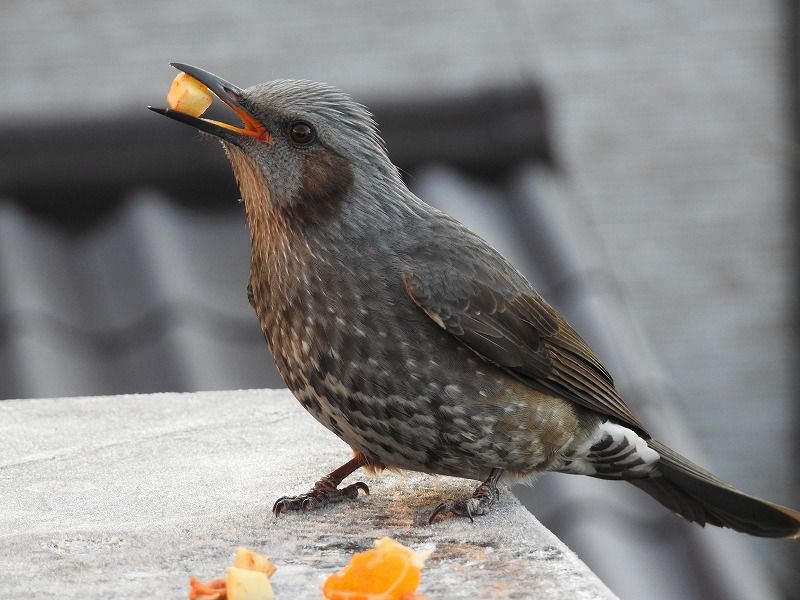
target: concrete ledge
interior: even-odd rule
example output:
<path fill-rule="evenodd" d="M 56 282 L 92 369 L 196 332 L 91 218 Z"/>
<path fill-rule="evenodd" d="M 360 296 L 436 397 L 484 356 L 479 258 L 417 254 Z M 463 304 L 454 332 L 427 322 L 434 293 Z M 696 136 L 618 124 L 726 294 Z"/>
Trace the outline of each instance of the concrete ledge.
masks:
<path fill-rule="evenodd" d="M 248 391 L 0 401 L 0 587 L 7 597 L 110 598 L 185 597 L 189 575 L 210 578 L 222 575 L 238 544 L 269 554 L 279 567 L 273 582 L 278 599 L 319 598 L 323 578 L 346 563 L 352 553 L 371 546 L 375 538 L 389 536 L 415 548 L 427 547 L 436 549 L 424 572 L 420 590 L 432 600 L 458 598 L 610 599 L 615 597 L 580 560 L 506 492 L 493 513 L 472 523 L 457 518 L 429 526 L 424 523 L 432 507 L 447 497 L 470 494 L 475 482 L 409 473 L 389 473 L 376 477 L 363 477 L 373 492 L 347 509 L 340 505 L 306 514 L 272 518 L 270 506 L 279 495 L 305 491 L 316 478 L 350 458 L 349 448 L 309 417 L 285 390 Z"/>

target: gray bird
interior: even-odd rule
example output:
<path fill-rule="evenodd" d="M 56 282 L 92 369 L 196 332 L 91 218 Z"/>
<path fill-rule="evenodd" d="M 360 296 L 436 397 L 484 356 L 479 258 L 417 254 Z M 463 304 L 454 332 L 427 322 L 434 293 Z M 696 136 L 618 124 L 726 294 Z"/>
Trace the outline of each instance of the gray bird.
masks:
<path fill-rule="evenodd" d="M 800 537 L 800 513 L 740 492 L 651 437 L 615 389 L 612 378 L 589 346 L 502 255 L 456 220 L 424 203 L 407 189 L 389 158 L 369 111 L 327 84 L 279 79 L 243 90 L 202 69 L 177 63 L 172 65 L 203 83 L 244 121 L 241 127 L 165 109 L 153 110 L 220 138 L 238 181 L 251 234 L 251 266 L 247 291 L 281 375 L 300 403 L 320 422 L 353 448 L 354 458 L 316 483 L 308 493 L 278 499 L 272 511 L 306 510 L 369 492 L 362 481 L 339 489 L 342 480 L 360 467 L 377 470 L 392 467 L 484 481 L 470 498 L 451 500 L 436 506 L 430 520 L 444 512 L 469 516 L 486 514 L 497 498 L 500 477 L 521 481 L 546 470 L 630 482 L 685 519 L 767 537 Z"/>

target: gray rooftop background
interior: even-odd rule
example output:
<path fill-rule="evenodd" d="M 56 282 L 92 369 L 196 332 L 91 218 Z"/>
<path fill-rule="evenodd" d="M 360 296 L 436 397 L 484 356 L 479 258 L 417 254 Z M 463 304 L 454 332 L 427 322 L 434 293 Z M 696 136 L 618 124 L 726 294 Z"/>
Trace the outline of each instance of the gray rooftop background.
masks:
<path fill-rule="evenodd" d="M 709 465 L 722 477 L 755 494 L 799 506 L 796 388 L 793 381 L 795 319 L 791 305 L 794 171 L 787 3 L 675 1 L 656 5 L 617 1 L 593 5 L 577 1 L 344 3 L 304 2 L 284 3 L 28 2 L 10 0 L 0 5 L 0 141 L 9 149 L 40 122 L 119 121 L 162 99 L 173 72 L 165 66 L 170 59 L 201 65 L 242 85 L 282 76 L 324 79 L 348 89 L 362 101 L 379 103 L 453 97 L 492 87 L 538 82 L 548 97 L 550 129 L 568 193 L 603 246 L 613 278 L 688 415 L 689 428 L 703 442 Z M 272 380 L 262 341 L 243 295 L 247 247 L 246 232 L 239 212 L 190 212 L 159 188 L 115 190 L 112 210 L 91 228 L 77 232 L 30 209 L 19 189 L 0 184 L 0 319 L 0 398 L 264 386 Z M 437 198 L 467 221 L 484 222 L 506 190 L 424 168 L 412 172 L 411 186 Z M 796 565 L 800 559 L 785 543 L 754 544 L 786 596 L 798 588 Z M 464 199 L 471 189 L 482 199 L 471 204 Z M 505 243 L 508 233 L 499 228 L 495 244 Z M 48 208 L 65 213 L 54 197 Z"/>

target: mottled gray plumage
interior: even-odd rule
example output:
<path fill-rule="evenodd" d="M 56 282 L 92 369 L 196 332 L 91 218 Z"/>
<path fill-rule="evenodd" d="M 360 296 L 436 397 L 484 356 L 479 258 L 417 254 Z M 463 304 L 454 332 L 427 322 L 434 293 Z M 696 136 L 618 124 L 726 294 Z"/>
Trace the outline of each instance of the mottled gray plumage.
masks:
<path fill-rule="evenodd" d="M 323 84 L 303 81 L 274 81 L 243 90 L 194 67 L 176 65 L 204 82 L 245 120 L 246 128 L 237 130 L 170 111 L 161 112 L 221 137 L 239 183 L 252 236 L 251 274 L 247 291 L 283 379 L 306 409 L 353 448 L 356 458 L 324 478 L 306 495 L 278 500 L 276 513 L 355 496 L 364 484 L 336 490 L 341 480 L 358 467 L 394 467 L 485 480 L 471 500 L 446 502 L 436 509 L 470 515 L 486 512 L 496 497 L 500 474 L 523 479 L 546 470 L 630 481 L 688 520 L 730 527 L 756 535 L 779 537 L 799 535 L 799 513 L 741 494 L 652 438 L 615 390 L 613 380 L 594 353 L 566 321 L 539 296 L 527 280 L 495 250 L 460 223 L 419 200 L 407 189 L 386 153 L 369 112 L 340 91 Z"/>

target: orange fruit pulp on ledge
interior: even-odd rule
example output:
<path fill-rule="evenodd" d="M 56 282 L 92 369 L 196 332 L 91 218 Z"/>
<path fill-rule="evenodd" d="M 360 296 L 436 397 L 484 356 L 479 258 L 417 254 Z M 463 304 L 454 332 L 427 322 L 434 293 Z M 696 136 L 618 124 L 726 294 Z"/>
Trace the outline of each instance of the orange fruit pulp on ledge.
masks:
<path fill-rule="evenodd" d="M 367 551 L 354 554 L 350 563 L 340 571 L 329 576 L 323 586 L 323 595 L 326 600 L 409 600 L 419 597 L 415 593 L 420 581 L 420 572 L 425 560 L 430 553 L 416 553 L 409 548 L 388 538 L 384 538 L 375 542 L 375 548 Z"/>

